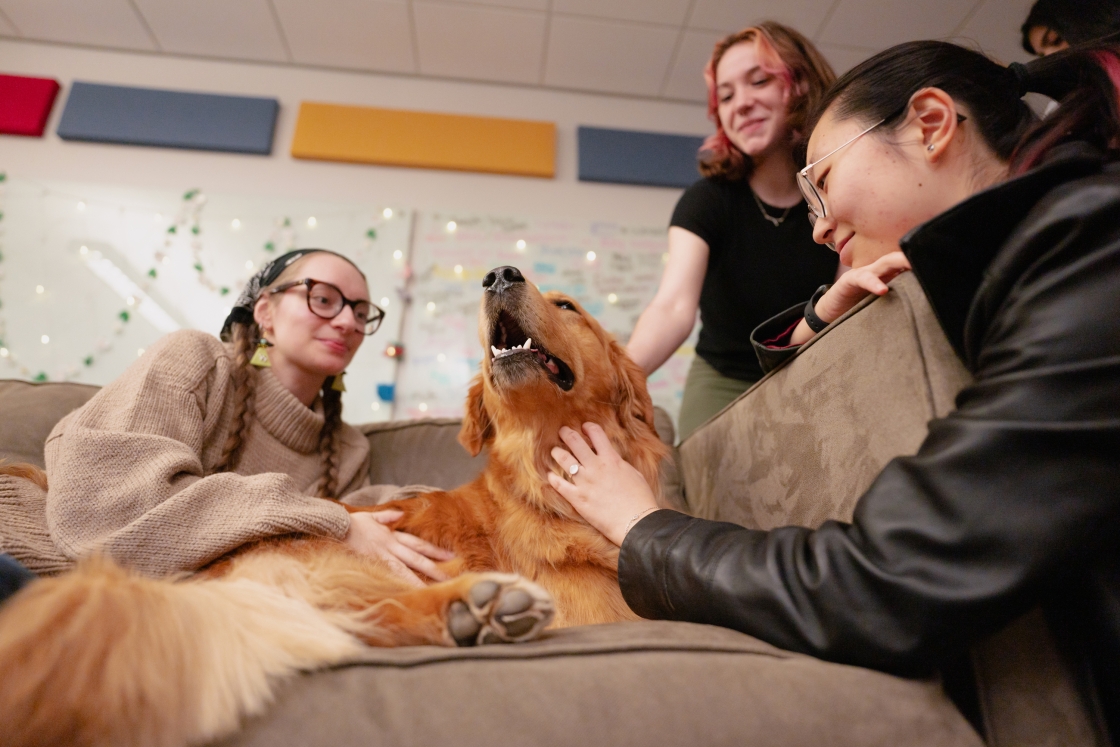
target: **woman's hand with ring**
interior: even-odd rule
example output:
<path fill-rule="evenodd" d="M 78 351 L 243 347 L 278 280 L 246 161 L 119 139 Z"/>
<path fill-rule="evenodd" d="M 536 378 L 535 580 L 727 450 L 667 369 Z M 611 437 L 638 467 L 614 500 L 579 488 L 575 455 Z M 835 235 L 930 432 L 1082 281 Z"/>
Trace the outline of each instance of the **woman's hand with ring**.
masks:
<path fill-rule="evenodd" d="M 613 543 L 620 546 L 634 517 L 658 509 L 652 490 L 643 476 L 620 456 L 610 443 L 604 430 L 597 424 L 585 423 L 582 429 L 590 440 L 590 445 L 579 432 L 567 427 L 560 428 L 560 438 L 570 451 L 560 447 L 554 448 L 551 453 L 558 465 L 573 478 L 569 481 L 554 473 L 548 474 L 549 484 L 561 494 L 586 521 L 601 532 Z"/>

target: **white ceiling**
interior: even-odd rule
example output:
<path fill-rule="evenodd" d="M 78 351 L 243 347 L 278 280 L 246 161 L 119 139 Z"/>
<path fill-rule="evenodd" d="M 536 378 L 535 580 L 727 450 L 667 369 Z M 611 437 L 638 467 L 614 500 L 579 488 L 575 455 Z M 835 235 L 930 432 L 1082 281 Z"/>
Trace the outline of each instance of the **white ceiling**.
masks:
<path fill-rule="evenodd" d="M 813 39 L 840 72 L 891 44 L 919 38 L 950 38 L 972 44 L 1006 62 L 1023 59 L 1018 30 L 1033 0 L 646 0 L 0 0 L 0 37 L 213 58 L 256 61 L 495 82 L 675 100 L 704 101 L 701 71 L 719 37 L 766 17 L 792 25 Z"/>

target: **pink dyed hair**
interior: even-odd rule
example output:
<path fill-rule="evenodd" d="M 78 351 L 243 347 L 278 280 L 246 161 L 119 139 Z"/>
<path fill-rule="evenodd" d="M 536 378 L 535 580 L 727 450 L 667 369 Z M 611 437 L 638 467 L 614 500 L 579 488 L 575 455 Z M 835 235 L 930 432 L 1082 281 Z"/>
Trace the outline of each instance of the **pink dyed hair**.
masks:
<path fill-rule="evenodd" d="M 1058 109 L 1033 127 L 1020 142 L 1011 157 L 1011 175 L 1019 175 L 1037 166 L 1056 145 L 1071 139 L 1079 139 L 1091 142 L 1109 153 L 1111 159 L 1120 155 L 1120 49 L 1110 45 L 1103 48 L 1080 50 L 1076 48 L 1031 62 L 1028 67 L 1033 70 L 1048 68 L 1069 68 L 1077 73 L 1078 85 L 1063 96 Z M 1071 77 L 1067 70 L 1066 77 Z"/>
<path fill-rule="evenodd" d="M 699 169 L 703 176 L 739 179 L 749 176 L 751 168 L 750 159 L 731 143 L 719 118 L 716 73 L 719 63 L 729 48 L 742 43 L 754 43 L 757 47 L 763 70 L 780 78 L 785 88 L 789 119 L 793 134 L 791 148 L 804 137 L 804 126 L 810 112 L 836 78 L 830 65 L 808 39 L 795 30 L 772 21 L 765 21 L 726 37 L 716 44 L 712 56 L 704 70 L 704 76 L 708 91 L 708 116 L 716 126 L 716 132 L 707 138 L 700 149 Z"/>

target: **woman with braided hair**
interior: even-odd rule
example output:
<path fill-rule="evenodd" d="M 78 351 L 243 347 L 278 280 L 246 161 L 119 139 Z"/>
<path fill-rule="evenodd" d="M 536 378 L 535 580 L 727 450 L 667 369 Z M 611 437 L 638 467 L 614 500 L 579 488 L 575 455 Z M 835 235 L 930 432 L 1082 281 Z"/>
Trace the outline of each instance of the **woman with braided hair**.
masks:
<path fill-rule="evenodd" d="M 448 560 L 449 554 L 411 535 L 390 531 L 384 523 L 397 517 L 395 512 L 349 514 L 338 501 L 353 501 L 384 486 L 368 486 L 369 450 L 365 436 L 341 420 L 340 377 L 367 335 L 374 333 L 384 313 L 370 301 L 365 277 L 348 259 L 324 249 L 294 251 L 272 261 L 250 280 L 224 325 L 221 340 L 199 331 L 178 331 L 159 340 L 120 377 L 58 423 L 47 440 L 45 452 L 49 489 L 45 497 L 45 520 L 55 557 L 16 557 L 35 571 L 61 570 L 83 555 L 100 551 L 121 563 L 153 575 L 195 570 L 247 542 L 295 532 L 334 537 L 360 552 L 385 559 L 398 574 L 420 586 L 416 571 L 439 581 L 445 578 L 431 560 Z"/>

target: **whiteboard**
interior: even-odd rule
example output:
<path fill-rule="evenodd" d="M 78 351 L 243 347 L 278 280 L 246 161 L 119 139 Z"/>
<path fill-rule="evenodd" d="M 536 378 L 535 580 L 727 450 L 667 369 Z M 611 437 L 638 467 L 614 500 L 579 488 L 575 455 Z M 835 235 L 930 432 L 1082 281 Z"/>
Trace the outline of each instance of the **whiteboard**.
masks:
<path fill-rule="evenodd" d="M 342 204 L 274 197 L 200 193 L 185 201 L 188 191 L 130 188 L 7 177 L 0 185 L 0 303 L 0 338 L 8 355 L 0 357 L 0 376 L 104 385 L 117 377 L 161 335 L 178 328 L 195 328 L 217 335 L 232 303 L 251 274 L 269 259 L 295 247 L 324 246 L 347 256 L 366 274 L 374 302 L 388 301 L 382 329 L 362 346 L 347 372 L 343 405 L 350 422 L 389 419 L 392 410 L 376 396 L 377 385 L 395 381 L 397 362 L 383 355 L 385 339 L 398 337 L 403 309 L 399 293 L 405 282 L 412 211 L 383 205 Z M 126 323 L 120 319 L 122 310 L 130 315 Z"/>
<path fill-rule="evenodd" d="M 597 221 L 430 212 L 385 204 L 337 203 L 297 199 L 9 178 L 0 183 L 0 344 L 0 377 L 106 384 L 116 378 L 161 335 L 178 328 L 194 328 L 217 334 L 230 306 L 249 276 L 267 260 L 293 247 L 325 247 L 351 258 L 367 275 L 373 300 L 388 312 L 379 332 L 364 343 L 346 374 L 345 417 L 349 422 L 461 415 L 469 381 L 478 370 L 482 353 L 476 326 L 482 279 L 493 266 L 514 265 L 543 289 L 567 291 L 624 343 L 657 288 L 666 258 L 666 228 Z M 694 354 L 695 332 L 648 382 L 653 400 L 676 419 L 685 377 Z M 404 357 L 388 357 L 385 349 L 394 342 L 404 347 Z"/>
<path fill-rule="evenodd" d="M 666 227 L 630 225 L 613 222 L 440 213 L 424 213 L 417 216 L 411 261 L 410 306 L 402 335 L 407 349 L 398 383 L 397 417 L 460 416 L 470 378 L 478 371 L 483 351 L 477 328 L 482 278 L 495 266 L 513 265 L 543 290 L 560 290 L 574 296 L 604 327 L 624 343 L 656 291 L 667 258 Z M 696 328 L 691 337 L 647 382 L 653 401 L 677 418 L 685 376 L 694 354 Z"/>

